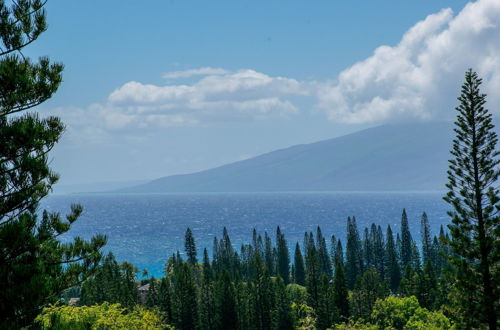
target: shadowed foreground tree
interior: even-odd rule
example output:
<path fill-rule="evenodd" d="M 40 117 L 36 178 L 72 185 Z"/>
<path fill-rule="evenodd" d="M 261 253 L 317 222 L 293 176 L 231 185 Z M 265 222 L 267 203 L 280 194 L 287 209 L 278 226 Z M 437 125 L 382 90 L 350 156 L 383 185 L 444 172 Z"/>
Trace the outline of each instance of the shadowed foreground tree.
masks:
<path fill-rule="evenodd" d="M 454 210 L 449 212 L 453 222 L 449 226 L 451 237 L 447 242 L 453 252 L 450 258 L 453 269 L 453 302 L 458 320 L 465 328 L 475 328 L 487 325 L 491 329 L 496 329 L 500 307 L 499 299 L 500 277 L 500 217 L 499 190 L 496 184 L 500 172 L 498 166 L 500 161 L 498 157 L 500 153 L 496 149 L 497 138 L 492 122 L 491 115 L 484 106 L 487 96 L 480 93 L 481 80 L 476 73 L 470 70 L 465 73 L 465 79 L 459 99 L 460 104 L 456 109 L 458 113 L 455 131 L 456 135 L 451 153 L 454 158 L 449 161 L 450 165 L 448 176 L 449 183 L 446 185 L 449 190 L 444 199 L 453 206 Z"/>
<path fill-rule="evenodd" d="M 105 236 L 97 236 L 88 241 L 79 238 L 67 243 L 59 242 L 58 237 L 67 232 L 82 212 L 82 206 L 73 205 L 64 222 L 58 213 L 45 212 L 40 216 L 38 210 L 39 201 L 49 193 L 58 176 L 49 169 L 47 155 L 61 137 L 64 127 L 59 118 L 53 117 L 42 119 L 35 113 L 20 114 L 48 100 L 58 88 L 62 80 L 63 65 L 51 63 L 48 58 L 41 58 L 37 61 L 32 61 L 22 53 L 23 48 L 36 40 L 47 28 L 44 7 L 46 1 L 32 0 L 0 1 L 0 266 L 0 312 L 3 327 L 18 328 L 30 325 L 43 306 L 60 298 L 63 290 L 79 283 L 95 268 L 101 258 L 100 249 L 106 242 Z"/>

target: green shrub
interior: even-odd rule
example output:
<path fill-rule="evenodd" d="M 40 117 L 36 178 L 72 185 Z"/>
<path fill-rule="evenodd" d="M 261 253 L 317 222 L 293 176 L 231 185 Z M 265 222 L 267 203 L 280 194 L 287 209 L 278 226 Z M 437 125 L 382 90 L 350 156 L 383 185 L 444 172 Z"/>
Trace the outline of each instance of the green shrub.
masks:
<path fill-rule="evenodd" d="M 84 330 L 89 329 L 167 329 L 174 329 L 171 327 L 163 324 L 160 317 L 156 311 L 146 309 L 140 306 L 138 306 L 131 310 L 124 308 L 119 304 L 111 304 L 106 302 L 100 305 L 76 307 L 72 306 L 51 306 L 44 308 L 42 312 L 36 319 L 42 329 L 51 329 L 55 330 L 64 329 Z"/>

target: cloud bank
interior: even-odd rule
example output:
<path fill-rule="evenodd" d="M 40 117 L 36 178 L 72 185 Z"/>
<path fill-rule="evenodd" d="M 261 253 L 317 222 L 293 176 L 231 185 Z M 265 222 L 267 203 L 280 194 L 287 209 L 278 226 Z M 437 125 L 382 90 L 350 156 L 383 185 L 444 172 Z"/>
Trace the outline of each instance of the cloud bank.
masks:
<path fill-rule="evenodd" d="M 332 121 L 347 123 L 375 123 L 399 120 L 419 119 L 419 120 L 452 118 L 455 114 L 453 109 L 457 104 L 456 99 L 458 95 L 465 71 L 470 67 L 483 77 L 483 91 L 488 94 L 488 107 L 494 111 L 500 104 L 500 39 L 500 0 L 482 0 L 469 4 L 454 17 L 451 9 L 445 9 L 420 21 L 405 33 L 398 45 L 378 47 L 370 57 L 353 65 L 340 73 L 335 83 L 325 84 L 317 90 L 318 106 Z"/>

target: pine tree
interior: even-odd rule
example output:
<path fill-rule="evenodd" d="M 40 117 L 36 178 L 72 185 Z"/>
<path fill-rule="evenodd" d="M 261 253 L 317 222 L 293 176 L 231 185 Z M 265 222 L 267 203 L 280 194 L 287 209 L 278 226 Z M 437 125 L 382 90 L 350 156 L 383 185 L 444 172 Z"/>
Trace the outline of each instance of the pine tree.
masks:
<path fill-rule="evenodd" d="M 330 327 L 333 323 L 334 319 L 337 319 L 337 312 L 334 304 L 333 303 L 332 290 L 331 290 L 327 274 L 322 272 L 319 284 L 319 293 L 317 305 L 315 309 L 316 313 L 316 328 L 319 330 L 324 330 Z"/>
<path fill-rule="evenodd" d="M 214 269 L 214 271 L 220 271 L 221 267 L 221 255 L 219 246 L 219 242 L 216 236 L 214 236 L 212 246 L 213 244 L 212 252 L 213 256 L 212 257 L 212 265 Z"/>
<path fill-rule="evenodd" d="M 416 270 L 420 270 L 422 268 L 419 250 L 417 246 L 415 241 L 412 241 L 412 260 L 411 264 Z"/>
<path fill-rule="evenodd" d="M 309 233 L 307 232 L 304 233 L 303 244 L 303 254 L 305 258 L 307 258 L 309 247 L 310 249 L 310 242 L 311 244 Z"/>
<path fill-rule="evenodd" d="M 138 301 L 138 292 L 135 280 L 136 270 L 132 264 L 125 262 L 119 265 L 111 251 L 103 260 L 96 269 L 95 274 L 83 282 L 82 286 L 80 303 L 83 305 L 89 305 L 100 304 L 104 302 L 119 303 L 127 307 L 135 305 Z"/>
<path fill-rule="evenodd" d="M 368 319 L 371 313 L 375 301 L 380 298 L 383 298 L 388 294 L 386 284 L 380 277 L 380 276 L 374 267 L 370 267 L 360 275 L 356 283 L 355 289 L 352 292 L 350 304 L 353 317 Z"/>
<path fill-rule="evenodd" d="M 220 279 L 216 283 L 216 297 L 215 301 L 216 311 L 216 324 L 218 329 L 236 329 L 238 322 L 238 318 L 236 306 L 236 297 L 232 282 L 228 271 L 224 270 Z"/>
<path fill-rule="evenodd" d="M 317 230 L 316 239 L 318 255 L 321 271 L 326 274 L 327 274 L 328 278 L 331 278 L 332 274 L 332 267 L 330 258 L 328 254 L 328 251 L 325 239 L 322 234 L 320 227 L 318 225 Z"/>
<path fill-rule="evenodd" d="M 120 265 L 121 276 L 121 280 L 119 285 L 120 291 L 120 302 L 124 307 L 131 308 L 135 306 L 139 301 L 139 294 L 137 286 L 135 279 L 138 273 L 138 269 L 130 263 L 126 262 L 122 262 Z"/>
<path fill-rule="evenodd" d="M 272 283 L 266 268 L 259 255 L 255 255 L 255 265 L 256 273 L 255 277 L 252 281 L 251 300 L 253 307 L 253 326 L 259 329 L 271 329 L 272 317 L 271 313 L 273 304 Z"/>
<path fill-rule="evenodd" d="M 169 324 L 173 322 L 174 312 L 173 310 L 172 297 L 173 294 L 170 280 L 167 276 L 160 279 L 158 290 L 158 308 L 163 314 L 165 318 L 165 322 Z"/>
<path fill-rule="evenodd" d="M 175 299 L 173 301 L 174 308 L 173 310 L 175 328 L 184 329 L 195 329 L 198 320 L 197 291 L 195 281 L 192 272 L 192 268 L 187 263 L 180 260 L 174 270 L 173 287 L 173 291 Z"/>
<path fill-rule="evenodd" d="M 194 266 L 197 262 L 197 254 L 195 242 L 193 234 L 190 228 L 188 227 L 185 234 L 185 251 L 189 262 Z"/>
<path fill-rule="evenodd" d="M 315 309 L 317 306 L 319 300 L 320 290 L 320 284 L 321 272 L 318 255 L 316 248 L 314 244 L 309 244 L 309 248 L 307 253 L 306 261 L 307 259 L 306 268 L 306 285 L 307 291 L 309 295 L 309 305 Z"/>
<path fill-rule="evenodd" d="M 278 225 L 276 234 L 277 254 L 277 274 L 284 280 L 285 284 L 289 284 L 289 267 L 290 259 L 288 247 L 287 242 L 283 233 L 282 234 L 280 228 Z"/>
<path fill-rule="evenodd" d="M 427 260 L 422 271 L 420 274 L 420 279 L 418 293 L 417 297 L 421 306 L 430 310 L 435 309 L 438 292 L 437 281 L 434 269 L 430 260 Z"/>
<path fill-rule="evenodd" d="M 280 330 L 284 330 L 293 329 L 294 324 L 293 319 L 291 308 L 291 303 L 286 291 L 286 287 L 284 281 L 279 277 L 275 282 L 273 286 L 274 296 L 274 306 L 272 312 L 272 329 Z"/>
<path fill-rule="evenodd" d="M 390 225 L 388 225 L 387 230 L 386 238 L 387 242 L 386 247 L 386 265 L 389 287 L 394 294 L 398 290 L 401 278 L 401 274 L 399 264 L 397 257 L 396 247 L 394 243 L 393 234 Z"/>
<path fill-rule="evenodd" d="M 350 216 L 347 221 L 347 240 L 346 263 L 346 273 L 348 280 L 348 287 L 352 289 L 354 286 L 357 276 L 360 275 L 363 269 L 362 253 L 361 242 L 359 237 L 359 233 L 357 229 L 356 220 L 354 217 L 351 220 Z"/>
<path fill-rule="evenodd" d="M 400 283 L 400 287 L 399 292 L 407 297 L 414 296 L 418 296 L 420 287 L 420 278 L 419 273 L 409 263 L 404 270 L 404 274 Z"/>
<path fill-rule="evenodd" d="M 89 241 L 78 238 L 63 243 L 57 238 L 68 231 L 83 211 L 81 206 L 73 205 L 65 221 L 56 213 L 44 212 L 40 218 L 39 201 L 49 194 L 58 177 L 49 167 L 49 153 L 59 140 L 64 130 L 64 126 L 58 117 L 41 118 L 36 112 L 22 113 L 39 105 L 51 98 L 62 82 L 63 64 L 53 63 L 45 56 L 34 62 L 24 53 L 25 47 L 36 41 L 47 28 L 44 0 L 0 1 L 0 176 L 0 313 L 4 327 L 16 328 L 28 327 L 44 306 L 57 300 L 65 289 L 72 287 L 93 273 L 101 258 L 100 250 L 107 240 L 104 236 L 96 236 Z"/>
<path fill-rule="evenodd" d="M 159 301 L 159 294 L 157 286 L 157 280 L 152 276 L 149 283 L 149 289 L 147 293 L 146 300 L 146 306 L 150 308 L 156 307 L 158 305 Z"/>
<path fill-rule="evenodd" d="M 428 218 L 426 213 L 424 211 L 421 218 L 421 226 L 422 248 L 422 254 L 424 265 L 428 260 L 435 266 L 434 254 L 434 250 L 430 228 Z"/>
<path fill-rule="evenodd" d="M 452 156 L 448 173 L 448 192 L 444 199 L 453 206 L 454 210 L 449 212 L 453 222 L 449 226 L 451 238 L 448 242 L 454 253 L 450 260 L 455 269 L 454 292 L 458 297 L 456 306 L 466 325 L 477 327 L 488 325 L 490 329 L 496 329 L 499 316 L 500 304 L 499 293 L 500 289 L 500 243 L 499 188 L 496 182 L 499 176 L 500 152 L 496 150 L 497 137 L 492 122 L 492 116 L 484 106 L 486 102 L 486 95 L 480 93 L 481 80 L 476 73 L 470 70 L 465 73 L 465 79 L 459 99 L 460 105 L 456 108 L 458 112 L 455 128 L 456 137 L 453 141 Z M 460 299 L 460 295 L 470 293 L 475 292 L 471 299 Z"/>
<path fill-rule="evenodd" d="M 402 245 L 401 238 L 399 233 L 397 233 L 396 236 L 396 241 L 395 245 L 397 256 L 398 261 L 402 269 L 402 259 L 401 255 Z"/>
<path fill-rule="evenodd" d="M 367 267 L 374 266 L 373 247 L 372 237 L 371 236 L 369 232 L 368 228 L 365 227 L 364 232 L 363 246 L 363 250 L 364 266 Z"/>
<path fill-rule="evenodd" d="M 403 210 L 401 221 L 401 263 L 403 268 L 407 268 L 405 267 L 412 264 L 413 257 L 412 246 L 413 240 L 410 231 L 409 227 L 407 214 L 405 208 Z"/>
<path fill-rule="evenodd" d="M 371 233 L 373 244 L 373 256 L 374 264 L 382 279 L 386 278 L 385 259 L 385 247 L 384 238 L 382 232 L 382 228 L 379 226 L 377 227 L 373 224 L 371 228 Z"/>
<path fill-rule="evenodd" d="M 294 255 L 294 279 L 295 283 L 301 285 L 305 285 L 305 270 L 303 257 L 300 248 L 298 241 L 296 244 Z"/>
<path fill-rule="evenodd" d="M 203 255 L 202 277 L 199 300 L 198 304 L 199 308 L 199 314 L 198 329 L 211 330 L 216 328 L 215 319 L 215 304 L 214 289 L 212 281 L 213 279 L 213 275 L 212 270 L 209 259 L 207 250 L 205 247 Z"/>
<path fill-rule="evenodd" d="M 337 238 L 334 236 L 336 235 L 331 235 L 330 242 L 330 254 L 332 267 L 334 267 L 335 263 L 336 263 L 335 258 L 336 249 L 337 245 Z M 333 270 L 332 268 L 332 274 L 333 272 L 334 268 Z"/>
<path fill-rule="evenodd" d="M 223 236 L 219 243 L 218 251 L 220 260 L 219 271 L 225 269 L 229 271 L 231 276 L 234 274 L 236 265 L 235 262 L 235 254 L 228 232 L 226 226 L 223 229 Z"/>
<path fill-rule="evenodd" d="M 266 231 L 265 233 L 265 251 L 264 255 L 267 268 L 270 275 L 274 275 L 276 272 L 276 263 L 275 259 L 276 257 L 274 253 L 273 252 L 273 248 L 271 239 L 267 233 Z"/>
<path fill-rule="evenodd" d="M 200 297 L 198 305 L 199 307 L 199 315 L 198 328 L 200 329 L 209 330 L 216 329 L 216 324 L 215 319 L 216 311 L 215 304 L 214 289 L 212 283 L 210 282 L 203 281 L 200 290 Z"/>
<path fill-rule="evenodd" d="M 339 319 L 337 323 L 344 322 L 349 318 L 349 313 L 348 292 L 343 263 L 338 260 L 335 266 L 335 273 L 333 281 L 333 300 L 336 307 L 339 315 Z"/>
<path fill-rule="evenodd" d="M 340 239 L 338 239 L 336 245 L 333 257 L 333 261 L 334 265 L 335 265 L 340 262 L 343 266 L 344 264 L 344 256 L 342 244 Z"/>

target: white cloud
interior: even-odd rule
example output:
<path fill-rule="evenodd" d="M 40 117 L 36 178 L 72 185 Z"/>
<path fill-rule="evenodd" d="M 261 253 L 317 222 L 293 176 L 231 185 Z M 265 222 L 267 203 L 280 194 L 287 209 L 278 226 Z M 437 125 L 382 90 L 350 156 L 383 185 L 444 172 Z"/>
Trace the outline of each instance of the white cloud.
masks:
<path fill-rule="evenodd" d="M 348 68 L 340 73 L 336 82 L 325 84 L 318 89 L 318 106 L 332 121 L 348 123 L 364 123 L 414 119 L 424 120 L 450 118 L 454 116 L 454 109 L 465 71 L 469 68 L 477 71 L 484 79 L 483 91 L 488 94 L 488 105 L 491 111 L 498 110 L 500 105 L 500 21 L 500 0 L 482 0 L 469 4 L 454 17 L 450 8 L 428 16 L 405 33 L 398 45 L 393 47 L 385 46 L 378 47 L 372 56 Z"/>
<path fill-rule="evenodd" d="M 228 73 L 228 70 L 221 68 L 206 67 L 202 67 L 202 68 L 195 69 L 191 69 L 180 71 L 175 71 L 166 73 L 162 76 L 166 79 L 188 78 L 191 77 L 201 75 L 219 75 Z"/>
<path fill-rule="evenodd" d="M 308 96 L 306 85 L 294 79 L 279 77 L 273 77 L 251 70 L 239 70 L 241 71 L 206 76 L 189 85 L 178 84 L 154 85 L 131 81 L 114 90 L 108 97 L 106 102 L 91 105 L 84 109 L 80 108 L 52 109 L 51 113 L 62 117 L 68 128 L 68 135 L 80 138 L 83 135 L 71 132 L 88 132 L 88 137 L 95 136 L 95 141 L 103 141 L 107 136 L 136 129 L 148 130 L 156 128 L 203 125 L 219 121 L 263 120 L 274 118 L 288 118 L 298 113 L 299 109 L 294 103 L 294 98 Z"/>
<path fill-rule="evenodd" d="M 303 83 L 293 79 L 280 77 L 273 77 L 251 70 L 240 70 L 240 71 L 218 75 L 210 75 L 202 78 L 190 85 L 172 84 L 161 86 L 145 84 L 133 81 L 125 84 L 114 91 L 108 97 L 107 108 L 111 111 L 119 110 L 121 114 L 134 117 L 139 122 L 148 123 L 152 117 L 151 123 L 164 123 L 166 118 L 166 124 L 192 124 L 216 120 L 239 119 L 263 119 L 271 117 L 286 117 L 296 114 L 299 110 L 290 99 L 300 96 L 306 96 L 308 92 Z"/>

